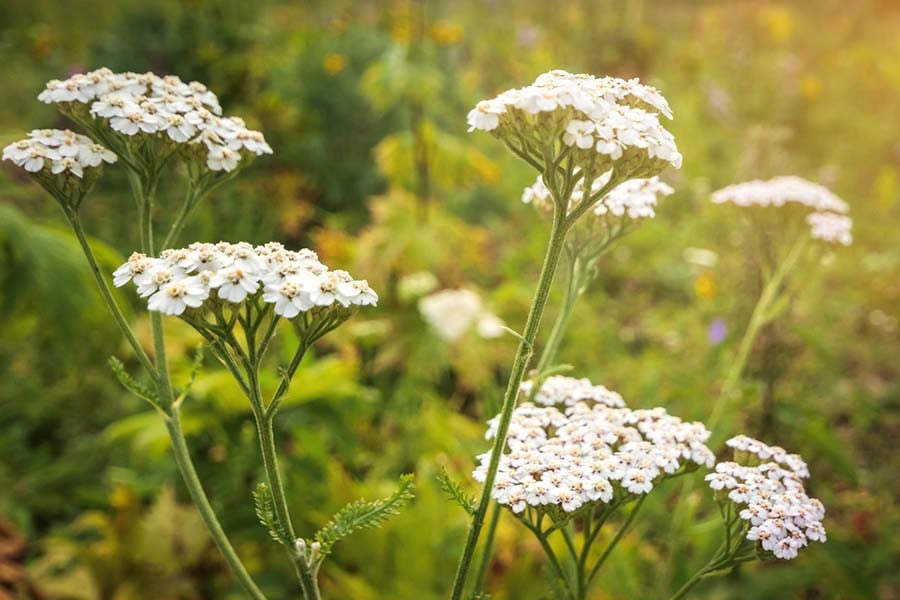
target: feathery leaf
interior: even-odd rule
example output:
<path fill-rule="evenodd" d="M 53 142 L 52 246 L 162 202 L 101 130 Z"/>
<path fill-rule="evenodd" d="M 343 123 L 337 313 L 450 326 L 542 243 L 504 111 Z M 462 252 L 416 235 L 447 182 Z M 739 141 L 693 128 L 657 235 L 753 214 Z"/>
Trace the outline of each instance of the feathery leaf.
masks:
<path fill-rule="evenodd" d="M 452 479 L 444 467 L 442 468 L 437 477 L 442 490 L 446 493 L 448 497 L 454 501 L 469 515 L 474 515 L 477 506 L 476 499 L 463 491 L 460 483 Z"/>
<path fill-rule="evenodd" d="M 281 525 L 275 513 L 271 493 L 266 483 L 260 482 L 252 493 L 255 511 L 260 523 L 264 526 L 275 541 L 285 545 L 290 545 L 292 541 L 287 533 Z"/>
<path fill-rule="evenodd" d="M 399 513 L 399 509 L 406 504 L 414 497 L 413 488 L 413 474 L 401 475 L 398 489 L 390 497 L 373 501 L 358 500 L 349 504 L 335 514 L 331 521 L 315 534 L 315 538 L 321 545 L 321 550 L 323 554 L 329 553 L 334 544 L 338 541 L 358 530 L 366 528 L 375 528 L 380 526 L 391 517 Z"/>

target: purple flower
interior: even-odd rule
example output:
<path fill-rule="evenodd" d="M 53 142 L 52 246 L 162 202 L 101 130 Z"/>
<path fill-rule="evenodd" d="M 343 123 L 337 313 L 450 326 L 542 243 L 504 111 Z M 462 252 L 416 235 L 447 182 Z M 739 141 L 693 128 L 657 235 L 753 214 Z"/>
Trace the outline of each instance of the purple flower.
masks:
<path fill-rule="evenodd" d="M 708 327 L 708 341 L 713 346 L 721 344 L 725 338 L 727 331 L 727 327 L 723 319 L 716 317 Z"/>

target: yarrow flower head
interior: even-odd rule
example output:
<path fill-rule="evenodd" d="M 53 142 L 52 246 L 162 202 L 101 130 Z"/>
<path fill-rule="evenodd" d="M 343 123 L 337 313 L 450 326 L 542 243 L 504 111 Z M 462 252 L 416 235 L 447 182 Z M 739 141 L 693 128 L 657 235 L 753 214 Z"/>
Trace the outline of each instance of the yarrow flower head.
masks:
<path fill-rule="evenodd" d="M 45 129 L 31 131 L 27 138 L 10 144 L 3 149 L 2 159 L 10 161 L 27 172 L 53 193 L 68 197 L 71 191 L 83 191 L 91 187 L 98 177 L 104 163 L 115 163 L 118 157 L 110 150 L 87 137 L 68 130 Z"/>
<path fill-rule="evenodd" d="M 628 180 L 612 189 L 593 206 L 592 213 L 597 217 L 625 218 L 636 220 L 656 217 L 655 209 L 660 199 L 675 192 L 671 187 L 655 176 L 650 178 L 640 178 Z M 524 189 L 522 197 L 523 203 L 532 205 L 544 212 L 552 212 L 552 195 L 539 175 L 534 184 Z M 568 211 L 584 200 L 584 181 L 580 178 L 573 188 Z M 609 181 L 611 173 L 607 172 L 591 182 L 591 194 L 600 192 Z"/>
<path fill-rule="evenodd" d="M 154 139 L 178 145 L 186 151 L 198 150 L 210 171 L 233 171 L 244 158 L 273 153 L 262 134 L 247 128 L 243 120 L 237 117 L 224 117 L 216 95 L 199 82 L 186 83 L 173 74 L 161 77 L 152 73 L 115 73 L 105 67 L 85 74 L 77 74 L 63 81 L 52 79 L 37 98 L 43 102 L 57 105 L 62 112 L 82 122 L 98 121 L 121 136 L 141 142 Z"/>
<path fill-rule="evenodd" d="M 540 510 L 557 509 L 571 514 L 584 506 L 647 494 L 662 480 L 681 471 L 713 465 L 715 458 L 705 443 L 711 433 L 700 423 L 687 422 L 670 415 L 662 408 L 632 410 L 626 406 L 621 395 L 586 380 L 554 375 L 546 380 L 535 391 L 533 382 L 524 382 L 520 389 L 521 396 L 534 399 L 522 403 L 514 410 L 506 444 L 492 492 L 493 499 L 518 514 L 530 507 Z M 489 452 L 479 457 L 479 465 L 472 475 L 479 481 L 484 482 L 491 456 Z M 498 416 L 488 423 L 487 439 L 495 438 L 499 420 Z"/>
<path fill-rule="evenodd" d="M 812 213 L 808 215 L 806 220 L 810 227 L 812 237 L 830 243 L 848 245 L 852 244 L 852 219 L 844 215 L 827 212 L 822 212 L 818 213 Z"/>
<path fill-rule="evenodd" d="M 669 166 L 680 168 L 682 161 L 673 137 L 660 122 L 660 116 L 672 119 L 672 113 L 665 98 L 654 88 L 642 84 L 636 79 L 626 80 L 610 77 L 598 77 L 555 70 L 541 75 L 529 86 L 504 92 L 493 99 L 481 101 L 467 115 L 470 131 L 477 129 L 492 132 L 521 155 L 533 155 L 538 163 L 543 163 L 542 148 L 554 146 L 559 138 L 575 163 L 589 178 L 596 178 L 613 168 L 629 177 L 649 177 Z"/>
<path fill-rule="evenodd" d="M 136 252 L 112 274 L 117 288 L 133 281 L 140 296 L 148 299 L 148 309 L 170 315 L 185 315 L 187 311 L 217 310 L 225 306 L 235 309 L 250 299 L 272 305 L 274 314 L 290 319 L 310 311 L 351 309 L 360 306 L 377 304 L 378 296 L 364 280 L 355 280 L 345 271 L 328 269 L 311 250 L 291 251 L 274 242 L 255 247 L 244 242 L 234 244 L 223 242 L 215 244 L 197 242 L 185 248 L 165 250 L 157 259 Z"/>
<path fill-rule="evenodd" d="M 852 242 L 852 221 L 846 214 L 849 210 L 847 203 L 823 186 L 795 176 L 780 176 L 766 181 L 756 180 L 730 185 L 715 192 L 712 197 L 713 202 L 718 204 L 731 203 L 741 207 L 774 207 L 795 206 L 812 211 L 805 217 L 813 238 L 829 243 L 848 245 Z"/>
<path fill-rule="evenodd" d="M 474 291 L 467 289 L 445 289 L 431 294 L 420 299 L 418 304 L 420 312 L 425 320 L 443 340 L 451 343 L 456 341 L 474 326 L 479 336 L 490 339 L 500 337 L 506 329 L 503 321 L 484 307 L 481 297 Z"/>
<path fill-rule="evenodd" d="M 720 502 L 733 504 L 736 513 L 744 523 L 743 531 L 746 539 L 757 544 L 760 549 L 780 559 L 791 559 L 796 557 L 800 548 L 806 547 L 809 541 L 825 542 L 826 533 L 822 523 L 826 509 L 818 499 L 810 498 L 805 492 L 803 480 L 809 477 L 807 466 L 798 455 L 786 453 L 782 448 L 767 445 L 748 436 L 738 436 L 727 441 L 727 445 L 734 450 L 735 462 L 721 462 L 715 465 L 715 472 L 706 476 L 706 480 Z"/>

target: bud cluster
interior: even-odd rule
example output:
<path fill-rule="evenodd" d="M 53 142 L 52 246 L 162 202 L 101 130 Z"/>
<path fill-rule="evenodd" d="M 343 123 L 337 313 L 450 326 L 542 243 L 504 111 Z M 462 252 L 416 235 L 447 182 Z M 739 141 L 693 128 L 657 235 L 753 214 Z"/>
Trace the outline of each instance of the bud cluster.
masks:
<path fill-rule="evenodd" d="M 650 178 L 640 178 L 628 180 L 618 185 L 597 201 L 591 210 L 598 217 L 610 216 L 617 218 L 642 219 L 655 217 L 655 208 L 661 198 L 672 194 L 674 190 L 655 176 Z M 551 193 L 544 183 L 542 176 L 538 176 L 536 182 L 524 190 L 522 197 L 523 203 L 532 205 L 544 212 L 551 212 L 553 205 Z M 569 203 L 569 211 L 584 200 L 584 181 L 580 178 L 574 186 Z M 609 181 L 611 173 L 607 172 L 591 182 L 591 194 L 599 193 Z"/>

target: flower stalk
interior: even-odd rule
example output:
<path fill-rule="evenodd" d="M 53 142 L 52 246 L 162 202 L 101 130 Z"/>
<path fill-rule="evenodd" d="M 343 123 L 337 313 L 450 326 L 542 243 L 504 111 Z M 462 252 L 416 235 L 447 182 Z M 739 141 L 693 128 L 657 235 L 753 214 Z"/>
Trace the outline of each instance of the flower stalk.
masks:
<path fill-rule="evenodd" d="M 491 493 L 509 427 L 519 388 L 533 353 L 533 346 L 548 298 L 567 232 L 563 209 L 557 208 L 554 213 L 549 241 L 532 303 L 513 363 L 503 399 L 497 436 L 492 447 L 492 458 L 475 513 L 472 518 L 467 538 L 455 577 L 451 595 L 452 600 L 458 600 L 462 597 L 467 576 L 491 498 Z"/>

